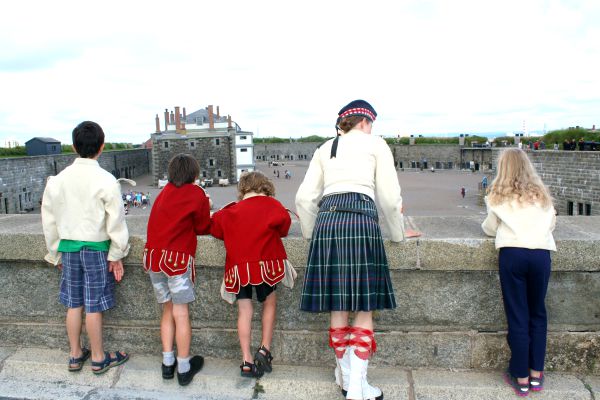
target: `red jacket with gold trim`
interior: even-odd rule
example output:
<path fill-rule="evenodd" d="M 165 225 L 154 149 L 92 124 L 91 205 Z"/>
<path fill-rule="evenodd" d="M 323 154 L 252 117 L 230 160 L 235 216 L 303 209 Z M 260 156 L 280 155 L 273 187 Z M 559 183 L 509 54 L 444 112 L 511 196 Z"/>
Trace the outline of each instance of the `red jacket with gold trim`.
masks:
<path fill-rule="evenodd" d="M 239 293 L 240 287 L 249 285 L 258 285 L 264 282 L 272 286 L 281 281 L 285 273 L 284 262 L 288 259 L 281 238 L 287 236 L 291 223 L 290 215 L 280 202 L 273 197 L 257 195 L 229 205 L 213 214 L 210 231 L 213 236 L 224 241 L 226 256 L 224 280 L 226 292 Z"/>
<path fill-rule="evenodd" d="M 192 269 L 192 280 L 195 279 L 194 257 L 196 252 L 197 242 L 197 235 L 204 235 L 210 233 L 210 211 L 209 200 L 202 188 L 194 184 L 187 184 L 177 187 L 169 182 L 155 199 L 148 222 L 147 231 L 147 241 L 145 246 L 143 264 L 146 271 L 163 272 L 170 277 L 186 273 L 190 266 Z"/>

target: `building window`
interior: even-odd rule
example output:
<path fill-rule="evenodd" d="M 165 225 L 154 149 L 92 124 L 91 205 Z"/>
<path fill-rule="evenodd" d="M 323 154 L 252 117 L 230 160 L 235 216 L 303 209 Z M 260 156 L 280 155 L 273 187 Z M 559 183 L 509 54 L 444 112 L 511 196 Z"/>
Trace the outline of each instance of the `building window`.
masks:
<path fill-rule="evenodd" d="M 240 140 L 246 140 L 247 138 L 247 136 L 240 136 Z"/>
<path fill-rule="evenodd" d="M 590 216 L 591 214 L 591 204 L 585 204 L 585 214 L 586 216 Z"/>
<path fill-rule="evenodd" d="M 189 144 L 189 148 L 195 148 L 195 141 L 190 141 Z"/>
<path fill-rule="evenodd" d="M 169 142 L 165 141 L 164 143 L 163 141 L 163 147 L 164 149 L 168 149 L 169 147 Z"/>
<path fill-rule="evenodd" d="M 207 178 L 207 172 L 203 170 L 202 172 L 202 176 L 203 178 Z"/>
<path fill-rule="evenodd" d="M 241 147 L 240 152 L 247 152 L 248 149 L 246 148 L 242 148 Z"/>
<path fill-rule="evenodd" d="M 52 145 L 52 151 L 56 151 L 56 145 Z"/>
<path fill-rule="evenodd" d="M 221 170 L 217 170 L 217 177 L 222 177 L 222 171 Z"/>
<path fill-rule="evenodd" d="M 215 145 L 219 146 L 220 144 L 220 138 L 215 138 Z"/>
<path fill-rule="evenodd" d="M 214 166 L 214 159 L 210 158 L 212 159 L 209 159 L 209 166 Z"/>
<path fill-rule="evenodd" d="M 571 215 L 570 216 L 574 215 L 574 203 L 572 201 L 568 201 L 567 206 L 567 215 Z"/>

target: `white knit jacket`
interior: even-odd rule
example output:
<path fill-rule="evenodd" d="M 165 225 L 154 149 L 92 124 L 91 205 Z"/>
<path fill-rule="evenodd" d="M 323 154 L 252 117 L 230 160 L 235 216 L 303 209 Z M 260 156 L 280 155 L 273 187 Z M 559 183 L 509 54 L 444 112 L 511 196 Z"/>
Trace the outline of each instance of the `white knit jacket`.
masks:
<path fill-rule="evenodd" d="M 531 249 L 539 249 L 556 250 L 556 245 L 552 234 L 556 223 L 556 213 L 553 205 L 543 209 L 539 204 L 522 204 L 515 200 L 491 206 L 486 196 L 485 200 L 487 207 L 487 216 L 481 226 L 483 230 L 487 235 L 496 237 L 494 246 L 498 249 L 504 247 L 515 247 Z"/>
<path fill-rule="evenodd" d="M 52 264 L 56 265 L 62 261 L 57 249 L 61 239 L 96 242 L 111 240 L 110 248 L 108 254 L 108 260 L 117 261 L 125 257 L 129 251 L 129 236 L 125 218 L 120 185 L 109 172 L 101 168 L 96 160 L 84 158 L 77 158 L 72 164 L 55 176 L 49 178 L 43 195 L 41 215 L 44 234 L 48 251 L 45 260 Z"/>
<path fill-rule="evenodd" d="M 355 192 L 367 195 L 376 201 L 383 213 L 382 220 L 388 231 L 393 242 L 401 242 L 404 238 L 404 224 L 402 212 L 402 202 L 401 191 L 391 151 L 383 138 L 365 133 L 359 130 L 352 130 L 339 137 L 336 158 L 330 158 L 333 139 L 326 142 L 316 150 L 314 154 L 304 179 L 297 192 L 295 202 L 300 219 L 303 236 L 307 238 L 311 238 L 318 210 L 318 204 L 322 197 L 334 193 Z"/>

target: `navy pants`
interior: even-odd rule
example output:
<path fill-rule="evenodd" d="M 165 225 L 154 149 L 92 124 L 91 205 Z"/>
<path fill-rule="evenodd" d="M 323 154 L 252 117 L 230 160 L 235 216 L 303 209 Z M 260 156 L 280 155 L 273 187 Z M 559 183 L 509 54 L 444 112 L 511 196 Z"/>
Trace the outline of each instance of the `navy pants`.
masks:
<path fill-rule="evenodd" d="M 523 378 L 529 376 L 529 369 L 543 372 L 546 348 L 547 334 L 547 318 L 545 304 L 545 300 L 551 269 L 550 250 L 506 247 L 499 250 L 499 273 L 504 305 L 508 326 L 508 341 L 511 351 L 509 370 L 513 376 Z"/>

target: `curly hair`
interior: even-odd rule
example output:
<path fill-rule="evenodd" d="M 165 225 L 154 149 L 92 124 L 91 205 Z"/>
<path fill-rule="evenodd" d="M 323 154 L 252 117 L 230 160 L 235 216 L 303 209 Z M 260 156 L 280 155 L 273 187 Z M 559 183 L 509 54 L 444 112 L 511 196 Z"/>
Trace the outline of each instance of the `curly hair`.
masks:
<path fill-rule="evenodd" d="M 539 203 L 542 207 L 546 208 L 552 205 L 552 198 L 547 188 L 544 184 L 524 151 L 517 148 L 510 148 L 503 151 L 498 159 L 497 166 L 497 174 L 487 191 L 489 201 L 491 205 L 495 205 L 516 200 L 521 204 L 530 204 Z"/>
<path fill-rule="evenodd" d="M 239 180 L 238 187 L 238 199 L 242 200 L 245 194 L 252 192 L 259 194 L 263 194 L 269 196 L 275 196 L 275 189 L 273 183 L 262 173 L 258 171 L 253 171 L 251 172 L 246 172 L 242 174 Z"/>

